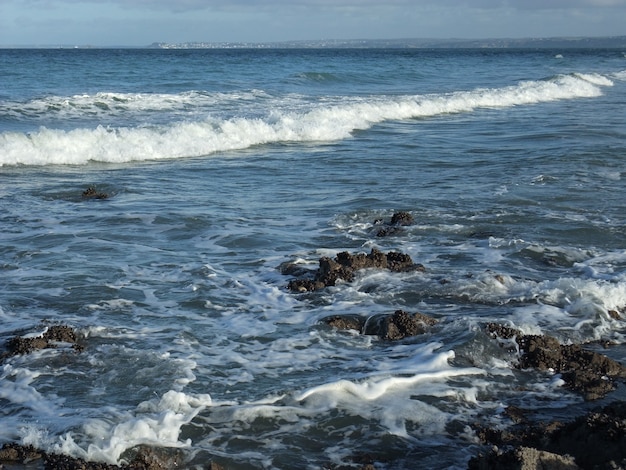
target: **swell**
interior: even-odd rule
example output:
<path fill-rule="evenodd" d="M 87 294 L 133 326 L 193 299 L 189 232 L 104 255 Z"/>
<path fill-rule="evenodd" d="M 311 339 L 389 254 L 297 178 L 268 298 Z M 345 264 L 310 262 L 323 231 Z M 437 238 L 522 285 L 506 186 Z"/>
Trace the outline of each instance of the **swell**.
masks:
<path fill-rule="evenodd" d="M 83 117 L 85 121 L 94 116 L 104 116 L 114 122 L 125 120 L 130 123 L 126 126 L 101 124 L 90 128 L 57 129 L 42 127 L 32 133 L 8 132 L 0 133 L 0 165 L 40 165 L 85 164 L 91 161 L 116 163 L 204 156 L 219 152 L 240 150 L 259 145 L 289 142 L 304 143 L 336 141 L 348 138 L 357 130 L 366 130 L 382 122 L 426 118 L 455 113 L 470 113 L 476 109 L 509 107 L 600 96 L 604 87 L 613 85 L 611 80 L 599 74 L 569 74 L 536 81 L 525 81 L 513 86 L 479 89 L 442 94 L 356 97 L 329 97 L 323 100 L 291 96 L 270 98 L 262 92 L 254 91 L 247 94 L 208 94 L 197 92 L 169 95 L 99 93 L 70 99 L 50 98 L 20 106 L 4 103 L 3 115 L 15 113 L 28 117 L 57 114 L 73 120 Z"/>

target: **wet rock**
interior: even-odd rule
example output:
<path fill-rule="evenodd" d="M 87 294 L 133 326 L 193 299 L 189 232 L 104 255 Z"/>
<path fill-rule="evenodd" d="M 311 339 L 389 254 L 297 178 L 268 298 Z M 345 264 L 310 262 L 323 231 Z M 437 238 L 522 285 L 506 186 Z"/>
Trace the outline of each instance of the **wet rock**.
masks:
<path fill-rule="evenodd" d="M 29 445 L 23 446 L 13 443 L 5 443 L 0 450 L 0 462 L 4 464 L 15 463 L 20 463 L 34 461 L 42 458 L 44 454 L 32 446 Z"/>
<path fill-rule="evenodd" d="M 544 371 L 553 371 L 561 374 L 567 388 L 582 394 L 586 400 L 594 400 L 604 396 L 615 388 L 615 379 L 626 379 L 626 368 L 619 363 L 601 354 L 583 348 L 579 345 L 562 345 L 555 337 L 534 335 L 525 335 L 515 329 L 496 324 L 489 324 L 486 331 L 493 337 L 499 337 L 505 339 L 514 339 L 519 346 L 520 356 L 518 365 L 521 369 L 534 368 Z"/>
<path fill-rule="evenodd" d="M 355 330 L 366 335 L 375 335 L 386 340 L 397 340 L 425 333 L 429 327 L 437 323 L 436 319 L 426 314 L 418 313 L 411 314 L 402 310 L 398 310 L 390 315 L 376 315 L 366 320 L 359 316 L 355 315 L 336 315 L 322 320 L 327 324 L 338 329 L 344 329 Z"/>
<path fill-rule="evenodd" d="M 56 348 L 60 342 L 70 344 L 75 351 L 79 351 L 84 348 L 78 342 L 78 336 L 72 327 L 61 325 L 47 327 L 41 335 L 32 337 L 30 336 L 16 336 L 12 338 L 7 342 L 6 347 L 7 351 L 0 358 L 11 357 L 17 355 L 27 354 L 40 349 Z"/>
<path fill-rule="evenodd" d="M 130 463 L 122 465 L 116 465 L 89 461 L 61 454 L 47 453 L 30 446 L 24 446 L 14 443 L 7 443 L 0 450 L 0 464 L 7 464 L 14 468 L 19 464 L 23 465 L 27 468 L 50 470 L 167 470 L 173 468 L 183 468 L 184 463 L 183 454 L 177 449 L 157 448 L 146 446 L 138 446 L 128 452 Z M 222 470 L 221 466 L 211 462 L 207 468 L 214 470 Z"/>
<path fill-rule="evenodd" d="M 355 330 L 360 333 L 362 332 L 365 321 L 362 317 L 355 315 L 347 315 L 343 316 L 339 315 L 335 315 L 324 319 L 323 321 L 330 326 L 337 329 L 342 330 Z"/>
<path fill-rule="evenodd" d="M 616 402 L 598 410 L 589 413 L 561 427 L 551 435 L 546 449 L 553 452 L 565 453 L 574 456 L 577 464 L 584 468 L 626 468 L 626 402 Z"/>
<path fill-rule="evenodd" d="M 496 430 L 476 433 L 483 442 L 499 446 L 490 452 L 471 459 L 468 465 L 468 469 L 534 469 L 538 468 L 571 469 L 581 468 L 586 469 L 622 469 L 626 468 L 626 402 L 620 401 L 586 414 L 566 424 L 557 422 L 518 426 L 506 432 Z M 505 451 L 501 450 L 502 445 L 509 449 Z"/>
<path fill-rule="evenodd" d="M 384 227 L 380 228 L 376 233 L 376 237 L 383 237 L 391 235 L 397 233 L 400 227 L 405 226 L 412 225 L 414 221 L 412 216 L 410 213 L 401 211 L 394 213 L 389 223 L 384 223 Z M 376 225 L 383 223 L 382 221 L 375 221 Z"/>
<path fill-rule="evenodd" d="M 409 255 L 397 252 L 384 253 L 374 248 L 369 254 L 359 253 L 354 255 L 347 252 L 339 252 L 334 259 L 323 257 L 319 260 L 319 267 L 312 279 L 296 279 L 291 281 L 288 286 L 291 291 L 302 292 L 318 290 L 328 286 L 334 286 L 338 280 L 349 282 L 353 281 L 357 271 L 372 268 L 389 270 L 395 272 L 402 272 L 416 270 L 424 271 L 423 265 L 414 263 Z"/>
<path fill-rule="evenodd" d="M 82 193 L 82 197 L 86 199 L 106 199 L 110 196 L 106 193 L 102 192 L 98 192 L 95 187 L 89 187 L 84 191 Z"/>
<path fill-rule="evenodd" d="M 538 469 L 545 470 L 572 470 L 581 469 L 576 464 L 573 458 L 569 456 L 564 456 L 527 447 L 520 447 L 504 452 L 500 452 L 495 450 L 490 454 L 477 457 L 471 459 L 468 465 L 468 469 L 473 470 L 534 470 Z"/>
<path fill-rule="evenodd" d="M 311 271 L 301 264 L 293 262 L 284 262 L 279 265 L 278 269 L 281 274 L 295 277 L 299 277 L 307 275 Z"/>
<path fill-rule="evenodd" d="M 383 323 L 381 331 L 377 334 L 383 339 L 388 340 L 399 340 L 408 337 L 414 336 L 425 333 L 428 327 L 436 323 L 436 319 L 420 313 L 410 314 L 402 310 L 397 310 L 394 314 L 386 318 Z"/>

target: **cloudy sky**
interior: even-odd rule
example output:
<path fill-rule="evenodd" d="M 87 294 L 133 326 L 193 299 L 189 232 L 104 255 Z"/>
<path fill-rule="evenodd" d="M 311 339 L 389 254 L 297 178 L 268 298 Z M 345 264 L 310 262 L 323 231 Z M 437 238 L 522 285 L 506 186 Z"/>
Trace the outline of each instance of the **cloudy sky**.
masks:
<path fill-rule="evenodd" d="M 53 45 L 57 44 L 102 46 L 113 45 L 141 46 L 156 42 L 269 42 L 293 40 L 427 38 L 495 38 L 626 35 L 626 0 L 0 0 L 0 45 Z"/>

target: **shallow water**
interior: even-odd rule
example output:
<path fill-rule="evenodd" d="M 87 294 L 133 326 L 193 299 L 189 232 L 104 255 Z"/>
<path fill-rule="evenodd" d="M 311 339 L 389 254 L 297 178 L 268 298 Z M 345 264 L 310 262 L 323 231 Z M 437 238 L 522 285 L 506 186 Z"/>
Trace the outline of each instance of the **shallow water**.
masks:
<path fill-rule="evenodd" d="M 624 324 L 607 313 L 626 307 L 626 208 L 624 203 L 626 62 L 620 51 L 141 51 L 0 51 L 3 77 L 11 77 L 0 93 L 0 247 L 2 340 L 23 332 L 37 335 L 49 324 L 69 324 L 85 336 L 85 350 L 78 354 L 65 347 L 7 359 L 1 369 L 2 439 L 113 463 L 122 461 L 136 444 L 181 448 L 189 468 L 212 459 L 228 468 L 313 468 L 355 465 L 353 455 L 369 454 L 384 468 L 406 468 L 418 459 L 430 468 L 462 468 L 479 447 L 470 424 L 506 425 L 505 405 L 525 406 L 547 416 L 569 416 L 583 398 L 565 390 L 559 377 L 511 368 L 517 355 L 498 346 L 481 331 L 488 320 L 510 324 L 528 333 L 550 333 L 564 342 L 612 341 L 621 345 L 602 352 L 624 362 Z M 319 258 L 342 251 L 367 252 L 373 249 L 402 251 L 427 268 L 423 273 L 360 272 L 355 281 L 312 293 L 293 294 L 277 266 L 294 261 L 315 269 Z M 395 342 L 328 328 L 321 320 L 334 314 L 387 315 L 398 309 L 432 315 L 440 322 L 424 335 Z M 377 237 L 376 219 L 389 220 L 399 210 L 411 212 L 415 223 L 388 237 Z M 108 194 L 106 200 L 85 199 L 81 193 L 91 185 Z"/>

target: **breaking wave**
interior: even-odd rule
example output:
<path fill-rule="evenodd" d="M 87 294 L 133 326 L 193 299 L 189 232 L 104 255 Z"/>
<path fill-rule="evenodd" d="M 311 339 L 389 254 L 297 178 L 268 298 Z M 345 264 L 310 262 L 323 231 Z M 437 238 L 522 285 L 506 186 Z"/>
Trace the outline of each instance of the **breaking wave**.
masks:
<path fill-rule="evenodd" d="M 100 93 L 69 98 L 51 97 L 23 104 L 5 103 L 1 105 L 5 115 L 47 116 L 50 120 L 59 115 L 64 119 L 89 121 L 94 116 L 108 119 L 113 123 L 68 129 L 41 127 L 35 133 L 5 132 L 0 135 L 0 166 L 21 165 L 85 164 L 91 161 L 114 163 L 204 156 L 226 151 L 242 150 L 259 145 L 290 142 L 297 143 L 335 141 L 350 138 L 354 131 L 368 129 L 382 122 L 426 118 L 455 113 L 466 113 L 483 108 L 503 108 L 562 100 L 596 97 L 602 95 L 602 88 L 614 84 L 608 77 L 597 74 L 569 74 L 538 81 L 525 81 L 513 86 L 438 94 L 420 95 L 353 97 L 271 97 L 260 91 L 231 94 L 214 94 L 195 92 L 176 94 L 128 94 Z M 112 124 L 120 121 L 133 123 L 125 126 Z"/>

